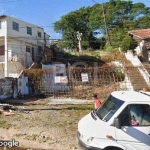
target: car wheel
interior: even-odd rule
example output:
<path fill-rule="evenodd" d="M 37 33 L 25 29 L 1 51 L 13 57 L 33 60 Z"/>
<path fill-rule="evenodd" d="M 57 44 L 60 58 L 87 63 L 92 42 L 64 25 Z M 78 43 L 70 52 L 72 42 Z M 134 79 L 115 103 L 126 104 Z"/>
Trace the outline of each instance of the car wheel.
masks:
<path fill-rule="evenodd" d="M 113 147 L 109 147 L 107 148 L 103 149 L 105 150 L 123 150 L 121 148 Z"/>

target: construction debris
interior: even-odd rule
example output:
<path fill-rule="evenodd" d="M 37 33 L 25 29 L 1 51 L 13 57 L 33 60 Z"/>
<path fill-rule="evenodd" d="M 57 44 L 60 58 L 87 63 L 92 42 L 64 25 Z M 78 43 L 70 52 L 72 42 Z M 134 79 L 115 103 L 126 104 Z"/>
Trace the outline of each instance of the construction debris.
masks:
<path fill-rule="evenodd" d="M 0 110 L 10 110 L 11 109 L 13 105 L 7 104 L 0 104 Z"/>
<path fill-rule="evenodd" d="M 9 112 L 5 111 L 2 113 L 6 116 L 14 115 L 14 113 L 13 112 Z"/>
<path fill-rule="evenodd" d="M 13 114 L 12 109 L 13 105 L 5 104 L 0 104 L 0 114 L 4 114 L 6 116 L 14 115 L 14 112 Z"/>

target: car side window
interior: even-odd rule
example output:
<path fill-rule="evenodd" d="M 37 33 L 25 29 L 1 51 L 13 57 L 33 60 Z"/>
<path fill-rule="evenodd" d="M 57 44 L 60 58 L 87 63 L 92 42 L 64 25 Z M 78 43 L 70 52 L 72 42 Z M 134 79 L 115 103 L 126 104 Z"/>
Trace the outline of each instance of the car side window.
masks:
<path fill-rule="evenodd" d="M 144 105 L 144 113 L 141 121 L 141 125 L 144 126 L 150 126 L 150 105 Z"/>
<path fill-rule="evenodd" d="M 120 121 L 122 127 L 123 126 L 150 126 L 150 105 L 146 104 L 130 104 L 132 105 L 128 105 L 122 112 L 118 117 Z"/>
<path fill-rule="evenodd" d="M 129 106 L 130 109 L 131 123 L 132 126 L 141 125 L 141 123 L 144 113 L 144 105 L 140 104 L 133 104 Z"/>
<path fill-rule="evenodd" d="M 120 121 L 121 126 L 130 126 L 130 116 L 129 107 L 127 106 L 121 113 L 118 117 Z"/>

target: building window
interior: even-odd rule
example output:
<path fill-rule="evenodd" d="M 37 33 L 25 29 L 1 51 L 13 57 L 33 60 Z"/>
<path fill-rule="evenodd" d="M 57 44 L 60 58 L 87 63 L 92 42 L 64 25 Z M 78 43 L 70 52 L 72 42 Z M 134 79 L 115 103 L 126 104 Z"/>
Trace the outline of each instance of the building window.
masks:
<path fill-rule="evenodd" d="M 36 60 L 34 58 L 34 48 L 32 46 L 32 61 Z"/>
<path fill-rule="evenodd" d="M 26 46 L 26 52 L 30 52 L 31 51 L 31 47 L 30 46 Z"/>
<path fill-rule="evenodd" d="M 0 46 L 0 56 L 5 55 L 5 53 L 4 49 L 5 49 L 4 45 L 2 46 Z"/>
<path fill-rule="evenodd" d="M 15 22 L 13 22 L 13 30 L 18 31 L 19 31 L 19 24 Z"/>
<path fill-rule="evenodd" d="M 42 54 L 42 46 L 38 46 L 38 53 L 41 54 Z"/>
<path fill-rule="evenodd" d="M 27 34 L 32 35 L 32 28 L 31 27 L 27 27 Z"/>
<path fill-rule="evenodd" d="M 38 32 L 38 37 L 42 37 L 41 34 L 41 32 Z"/>

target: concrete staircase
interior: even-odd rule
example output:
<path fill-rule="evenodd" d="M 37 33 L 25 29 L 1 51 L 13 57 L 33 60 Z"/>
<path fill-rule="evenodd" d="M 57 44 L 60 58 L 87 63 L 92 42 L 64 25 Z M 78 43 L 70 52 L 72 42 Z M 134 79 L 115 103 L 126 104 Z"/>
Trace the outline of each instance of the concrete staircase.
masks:
<path fill-rule="evenodd" d="M 150 66 L 149 69 L 149 73 L 147 70 L 144 66 L 140 61 L 137 56 L 134 56 L 132 52 L 129 52 L 125 54 L 126 58 L 126 60 L 124 64 L 125 69 L 128 77 L 133 87 L 133 90 L 140 90 L 144 87 L 147 87 L 147 89 L 150 85 L 150 73 L 149 75 L 150 71 Z"/>

